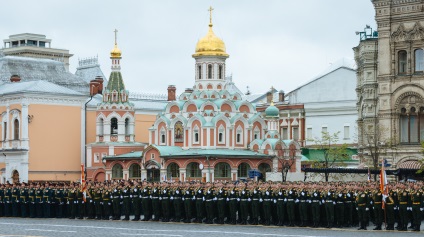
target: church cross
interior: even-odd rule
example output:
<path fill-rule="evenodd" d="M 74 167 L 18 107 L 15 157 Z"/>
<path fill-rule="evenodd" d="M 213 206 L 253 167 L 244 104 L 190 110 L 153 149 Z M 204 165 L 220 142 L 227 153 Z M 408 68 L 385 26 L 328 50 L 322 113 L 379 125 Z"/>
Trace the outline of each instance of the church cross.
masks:
<path fill-rule="evenodd" d="M 115 36 L 115 45 L 117 45 L 117 34 L 118 30 L 116 29 L 114 30 Z"/>
<path fill-rule="evenodd" d="M 214 9 L 210 6 L 211 7 L 207 10 L 210 12 L 210 24 L 212 24 L 212 12 Z"/>

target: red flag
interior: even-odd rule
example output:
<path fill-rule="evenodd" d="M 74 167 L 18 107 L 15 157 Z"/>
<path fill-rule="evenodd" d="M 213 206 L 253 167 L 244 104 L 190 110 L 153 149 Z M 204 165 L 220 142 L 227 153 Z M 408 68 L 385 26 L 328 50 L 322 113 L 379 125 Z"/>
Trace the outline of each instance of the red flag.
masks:
<path fill-rule="evenodd" d="M 81 191 L 83 195 L 83 201 L 86 202 L 86 184 L 85 175 L 84 168 L 84 164 L 81 164 Z"/>
<path fill-rule="evenodd" d="M 382 208 L 384 209 L 385 207 L 385 200 L 388 195 L 388 185 L 387 178 L 385 170 L 385 163 L 383 158 L 382 165 L 380 175 L 380 190 L 383 196 Z"/>

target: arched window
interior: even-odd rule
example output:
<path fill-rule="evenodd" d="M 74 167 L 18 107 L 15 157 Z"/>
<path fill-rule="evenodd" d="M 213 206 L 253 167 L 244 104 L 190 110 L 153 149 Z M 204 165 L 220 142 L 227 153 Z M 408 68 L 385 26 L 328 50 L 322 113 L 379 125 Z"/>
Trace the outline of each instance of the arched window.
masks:
<path fill-rule="evenodd" d="M 198 72 L 198 79 L 202 79 L 202 66 L 200 65 L 197 66 Z"/>
<path fill-rule="evenodd" d="M 263 179 L 266 179 L 266 172 L 271 172 L 271 168 L 269 164 L 265 163 L 261 163 L 258 167 L 258 170 L 262 173 L 263 177 Z"/>
<path fill-rule="evenodd" d="M 231 176 L 231 169 L 229 165 L 229 164 L 222 162 L 217 164 L 216 163 L 214 170 L 214 176 L 217 178 L 230 178 Z"/>
<path fill-rule="evenodd" d="M 184 138 L 183 125 L 181 121 L 179 121 L 175 123 L 174 128 L 174 141 L 177 142 L 183 142 L 184 140 Z"/>
<path fill-rule="evenodd" d="M 136 164 L 132 164 L 129 169 L 129 178 L 141 178 L 141 169 L 140 165 Z"/>
<path fill-rule="evenodd" d="M 212 68 L 213 68 L 211 63 L 210 65 L 209 63 L 208 68 L 208 79 L 212 79 Z"/>
<path fill-rule="evenodd" d="M 398 70 L 399 74 L 405 74 L 407 71 L 407 52 L 403 50 L 398 52 Z"/>
<path fill-rule="evenodd" d="M 260 131 L 258 127 L 255 127 L 254 132 L 254 139 L 260 139 Z"/>
<path fill-rule="evenodd" d="M 238 178 L 246 178 L 248 177 L 248 173 L 250 169 L 251 169 L 249 164 L 245 163 L 241 163 L 238 167 Z"/>
<path fill-rule="evenodd" d="M 112 179 L 122 179 L 123 177 L 123 169 L 121 165 L 119 164 L 115 164 L 112 169 Z"/>
<path fill-rule="evenodd" d="M 164 128 L 162 128 L 160 132 L 160 141 L 161 145 L 164 145 L 166 142 L 166 132 Z"/>
<path fill-rule="evenodd" d="M 3 122 L 3 141 L 6 141 L 8 139 L 7 136 L 7 122 Z"/>
<path fill-rule="evenodd" d="M 187 171 L 187 177 L 191 177 L 196 178 L 202 177 L 201 170 L 199 168 L 199 164 L 195 162 L 191 162 L 193 163 L 189 163 L 187 166 L 186 173 Z"/>
<path fill-rule="evenodd" d="M 422 49 L 418 49 L 416 50 L 415 51 L 415 72 L 423 72 L 424 70 L 424 50 Z"/>
<path fill-rule="evenodd" d="M 400 133 L 401 139 L 401 143 L 414 144 L 415 144 L 419 143 L 420 139 L 420 124 L 422 127 L 422 124 L 424 120 L 422 114 L 420 117 L 418 113 L 417 114 L 417 109 L 414 107 L 410 107 L 409 111 L 405 108 L 401 108 L 400 121 L 400 127 L 401 135 Z"/>
<path fill-rule="evenodd" d="M 236 131 L 236 143 L 238 144 L 242 144 L 243 137 L 242 135 L 243 133 L 241 132 L 243 132 L 241 127 L 239 126 Z"/>
<path fill-rule="evenodd" d="M 129 118 L 126 118 L 125 121 L 125 134 L 126 136 L 130 135 L 130 129 L 129 122 Z"/>
<path fill-rule="evenodd" d="M 198 144 L 199 144 L 199 129 L 197 125 L 196 125 L 193 130 L 193 143 Z"/>
<path fill-rule="evenodd" d="M 172 163 L 168 165 L 167 170 L 167 177 L 171 177 L 175 178 L 179 177 L 179 168 L 178 164 L 174 163 Z"/>
<path fill-rule="evenodd" d="M 15 119 L 14 122 L 14 140 L 19 140 L 19 123 L 18 119 Z"/>
<path fill-rule="evenodd" d="M 221 125 L 218 130 L 218 143 L 220 144 L 224 144 L 225 142 L 225 130 L 224 126 Z"/>
<path fill-rule="evenodd" d="M 100 118 L 99 125 L 99 132 L 98 130 L 99 136 L 103 136 L 104 134 L 104 122 L 103 118 Z"/>
<path fill-rule="evenodd" d="M 219 79 L 223 79 L 223 66 L 221 65 L 220 64 L 218 68 L 219 70 L 218 75 L 219 73 Z"/>
<path fill-rule="evenodd" d="M 117 134 L 118 132 L 118 122 L 117 118 L 112 118 L 111 121 L 111 134 Z"/>

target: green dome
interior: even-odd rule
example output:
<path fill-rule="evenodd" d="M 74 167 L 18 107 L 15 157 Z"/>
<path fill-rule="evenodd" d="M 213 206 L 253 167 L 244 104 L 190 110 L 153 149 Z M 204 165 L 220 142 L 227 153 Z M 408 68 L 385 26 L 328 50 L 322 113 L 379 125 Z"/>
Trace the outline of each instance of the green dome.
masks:
<path fill-rule="evenodd" d="M 271 104 L 265 111 L 267 117 L 278 117 L 279 115 L 279 109 L 276 107 L 275 107 L 273 102 L 271 102 Z"/>

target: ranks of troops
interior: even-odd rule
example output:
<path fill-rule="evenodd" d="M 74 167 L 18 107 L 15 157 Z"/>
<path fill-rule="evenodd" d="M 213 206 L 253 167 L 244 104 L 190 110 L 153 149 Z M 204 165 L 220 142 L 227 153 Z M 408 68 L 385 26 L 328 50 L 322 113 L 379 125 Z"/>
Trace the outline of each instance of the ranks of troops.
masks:
<path fill-rule="evenodd" d="M 5 184 L 0 186 L 0 217 L 55 218 L 111 220 L 120 220 L 127 221 L 133 216 L 132 221 L 150 221 L 244 225 L 264 225 L 338 228 L 359 226 L 360 231 L 373 224 L 375 230 L 381 230 L 384 226 L 386 230 L 409 230 L 420 231 L 424 208 L 423 182 L 398 182 L 389 184 L 389 194 L 380 192 L 378 183 L 362 182 L 333 182 L 329 183 L 313 182 L 289 182 L 285 183 L 275 182 L 217 182 L 211 183 L 189 182 L 168 182 L 154 183 L 133 180 L 135 181 L 126 181 L 87 182 L 86 191 L 77 183 L 25 183 Z"/>

